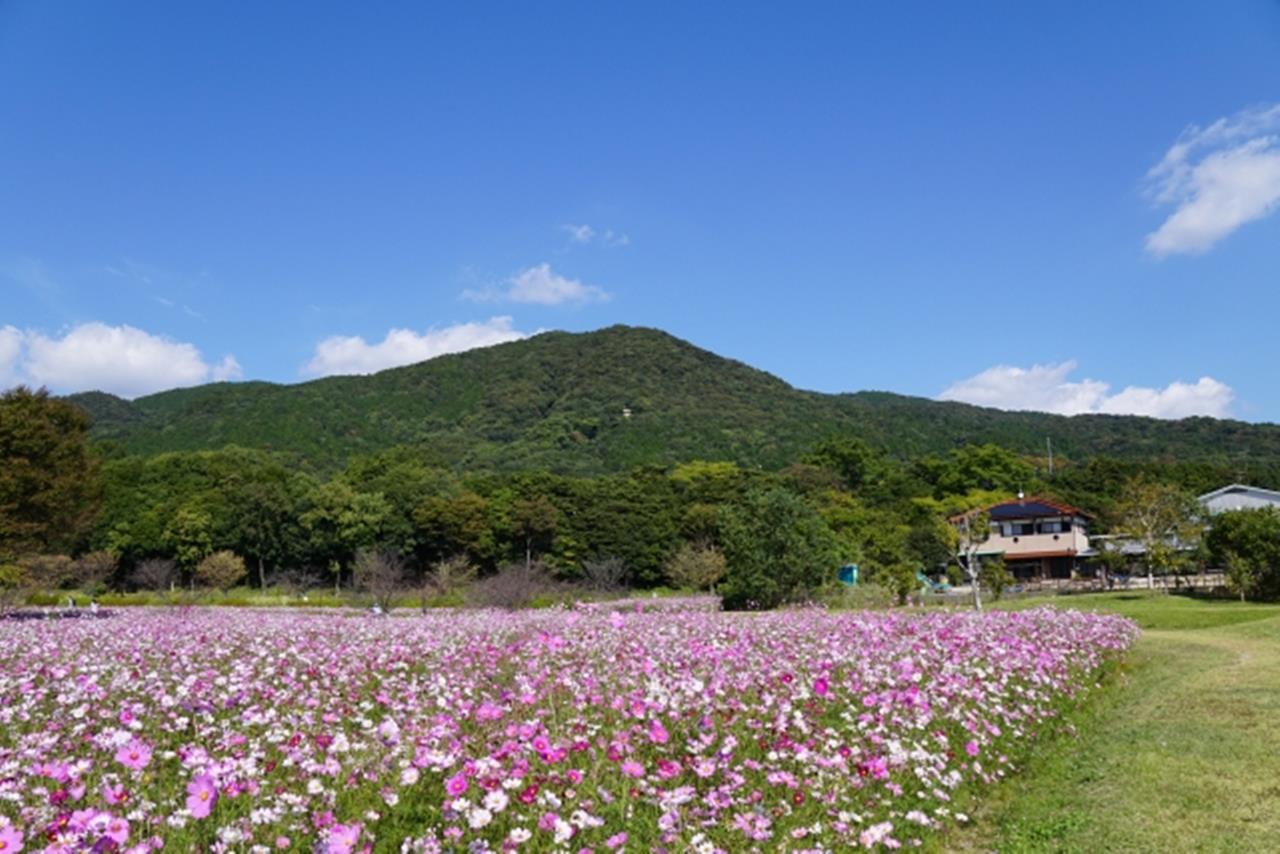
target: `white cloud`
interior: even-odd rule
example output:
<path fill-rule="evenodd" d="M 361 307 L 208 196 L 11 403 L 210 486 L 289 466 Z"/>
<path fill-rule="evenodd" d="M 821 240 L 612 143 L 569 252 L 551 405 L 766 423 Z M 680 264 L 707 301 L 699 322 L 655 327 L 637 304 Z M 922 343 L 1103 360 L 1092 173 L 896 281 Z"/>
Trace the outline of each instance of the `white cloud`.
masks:
<path fill-rule="evenodd" d="M 228 354 L 216 365 L 211 369 L 210 373 L 211 379 L 218 382 L 240 380 L 243 376 L 243 372 L 240 365 L 233 355 Z"/>
<path fill-rule="evenodd" d="M 999 365 L 952 385 L 937 397 L 941 400 L 949 400 L 1002 409 L 1040 411 L 1068 415 L 1086 413 L 1129 414 L 1174 419 L 1196 415 L 1227 417 L 1235 394 L 1229 386 L 1208 376 L 1193 383 L 1174 381 L 1162 389 L 1130 386 L 1112 395 L 1109 383 L 1092 379 L 1070 380 L 1069 375 L 1077 368 L 1076 361 L 1022 367 Z"/>
<path fill-rule="evenodd" d="M 444 354 L 458 352 L 526 338 L 527 334 L 513 328 L 511 316 L 498 316 L 483 322 L 461 323 L 420 333 L 407 329 L 391 329 L 380 343 L 369 344 L 361 336 L 334 336 L 321 341 L 316 347 L 314 355 L 304 368 L 303 373 L 314 376 L 338 374 L 366 374 L 392 367 L 423 361 Z"/>
<path fill-rule="evenodd" d="M 601 288 L 556 273 L 545 262 L 524 270 L 510 277 L 502 288 L 463 291 L 463 298 L 480 302 L 509 302 L 552 306 L 568 303 L 583 303 L 607 301 L 611 296 Z"/>
<path fill-rule="evenodd" d="M 1146 237 L 1146 249 L 1159 258 L 1178 253 L 1202 253 L 1241 226 L 1269 215 L 1280 203 L 1280 104 L 1250 109 L 1202 128 L 1194 125 L 1186 130 L 1147 176 L 1149 194 L 1159 206 L 1173 206 L 1173 210 L 1160 227 Z"/>
<path fill-rule="evenodd" d="M 579 225 L 567 224 L 560 227 L 569 234 L 571 242 L 584 244 L 589 243 L 596 235 L 596 231 L 589 225 L 585 224 Z"/>
<path fill-rule="evenodd" d="M 24 336 L 20 330 L 12 326 L 6 325 L 0 329 L 0 388 L 6 388 L 20 383 L 20 368 L 19 361 L 21 356 Z"/>
<path fill-rule="evenodd" d="M 100 390 L 130 398 L 169 388 L 199 384 L 214 379 L 231 379 L 240 376 L 240 368 L 233 356 L 228 355 L 216 367 L 206 363 L 194 345 L 151 334 L 127 325 L 112 326 L 95 321 L 74 326 L 60 337 L 52 337 L 35 330 L 21 331 L 9 325 L 0 331 L 0 381 L 7 385 L 23 383 L 35 386 L 46 386 L 61 392 Z"/>
<path fill-rule="evenodd" d="M 570 242 L 576 244 L 588 244 L 595 243 L 610 247 L 622 247 L 630 244 L 630 240 L 627 234 L 608 229 L 601 232 L 587 224 L 567 224 L 560 227 L 569 235 Z"/>

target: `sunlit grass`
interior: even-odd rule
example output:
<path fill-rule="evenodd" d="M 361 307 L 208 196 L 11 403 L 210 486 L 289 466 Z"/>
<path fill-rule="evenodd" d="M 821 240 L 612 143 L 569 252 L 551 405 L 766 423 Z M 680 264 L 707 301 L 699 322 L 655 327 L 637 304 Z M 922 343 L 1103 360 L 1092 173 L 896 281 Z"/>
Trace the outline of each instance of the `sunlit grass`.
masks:
<path fill-rule="evenodd" d="M 1123 614 L 1144 625 L 1144 634 L 1114 679 L 1114 684 L 1074 719 L 1079 736 L 1059 739 L 1053 747 L 1040 753 L 980 809 L 975 830 L 952 839 L 947 847 L 998 851 L 1275 851 L 1280 837 L 1280 617 L 1280 606 L 1154 594 L 1114 593 L 1019 601 L 1000 608 L 1046 604 Z"/>

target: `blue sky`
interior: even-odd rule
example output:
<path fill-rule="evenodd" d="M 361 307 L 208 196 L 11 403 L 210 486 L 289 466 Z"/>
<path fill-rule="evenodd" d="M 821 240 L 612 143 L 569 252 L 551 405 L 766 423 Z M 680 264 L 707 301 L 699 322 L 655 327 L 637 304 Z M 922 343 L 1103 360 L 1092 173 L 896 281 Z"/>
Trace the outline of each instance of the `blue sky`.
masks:
<path fill-rule="evenodd" d="M 359 372 L 547 329 L 588 330 L 615 323 L 655 326 L 811 389 L 878 389 L 1053 411 L 1133 411 L 1172 417 L 1197 412 L 1280 421 L 1274 332 L 1280 305 L 1280 2 L 749 4 L 322 4 L 7 1 L 0 10 L 0 381 L 43 383 L 60 392 L 97 386 L 129 395 L 224 377 L 292 382 L 331 372 Z"/>

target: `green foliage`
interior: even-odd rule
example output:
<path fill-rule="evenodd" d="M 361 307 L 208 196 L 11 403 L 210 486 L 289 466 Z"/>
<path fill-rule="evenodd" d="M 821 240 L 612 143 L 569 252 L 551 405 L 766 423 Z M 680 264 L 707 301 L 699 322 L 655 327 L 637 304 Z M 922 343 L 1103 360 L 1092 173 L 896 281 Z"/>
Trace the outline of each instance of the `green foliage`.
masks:
<path fill-rule="evenodd" d="M 162 539 L 181 567 L 189 570 L 194 569 L 213 549 L 213 520 L 211 514 L 196 506 L 187 505 L 179 509 L 164 530 Z"/>
<path fill-rule="evenodd" d="M 840 585 L 830 589 L 824 601 L 831 607 L 853 610 L 884 609 L 900 603 L 900 595 L 892 589 L 873 583 L 864 583 L 860 580 L 858 584 L 852 586 Z"/>
<path fill-rule="evenodd" d="M 101 500 L 100 461 L 88 446 L 89 418 L 79 406 L 51 397 L 43 390 L 34 392 L 21 386 L 0 395 L 0 558 L 31 552 L 69 551 L 76 547 L 90 528 Z"/>
<path fill-rule="evenodd" d="M 14 563 L 0 563 L 0 589 L 12 589 L 24 586 L 28 583 L 28 577 L 26 572 L 21 565 Z"/>
<path fill-rule="evenodd" d="M 358 550 L 371 547 L 379 540 L 385 522 L 390 513 L 390 506 L 381 493 L 359 492 L 342 480 L 332 480 L 318 486 L 306 497 L 307 508 L 300 517 L 303 528 L 308 532 L 313 553 L 328 564 L 338 582 L 342 571 Z"/>
<path fill-rule="evenodd" d="M 1037 478 L 1034 468 L 1014 452 L 994 444 L 966 445 L 952 450 L 944 457 L 925 458 L 917 467 L 923 479 L 933 486 L 935 497 L 941 498 L 950 495 L 962 495 L 978 490 L 1012 493 L 1023 490 Z"/>
<path fill-rule="evenodd" d="M 1244 599 L 1280 599 L 1280 510 L 1270 507 L 1220 513 L 1215 517 L 1206 539 L 1211 558 L 1226 570 L 1228 585 Z"/>
<path fill-rule="evenodd" d="M 202 559 L 195 568 L 195 579 L 199 585 L 225 591 L 239 584 L 248 575 L 244 559 L 229 551 L 224 550 L 212 553 Z"/>
<path fill-rule="evenodd" d="M 732 461 L 747 469 L 778 469 L 794 462 L 830 437 L 855 438 L 900 459 L 940 455 L 935 488 L 967 491 L 983 481 L 1014 492 L 1034 470 L 979 453 L 975 459 L 953 459 L 947 452 L 961 445 L 999 445 L 1013 454 L 1040 454 L 1050 436 L 1060 459 L 1086 461 L 1103 454 L 1130 460 L 1176 459 L 1226 467 L 1250 465 L 1254 482 L 1276 482 L 1280 460 L 1280 427 L 1198 418 L 1169 422 L 1137 417 L 1099 416 L 1066 417 L 1028 412 L 1006 412 L 877 392 L 829 395 L 800 391 L 765 373 L 708 352 L 656 330 L 618 326 L 584 334 L 548 333 L 523 341 L 450 355 L 364 377 L 332 377 L 287 387 L 263 383 L 221 383 L 160 393 L 129 402 L 100 393 L 74 396 L 94 417 L 93 435 L 133 455 L 239 446 L 282 452 L 313 471 L 335 473 L 353 458 L 404 445 L 429 464 L 456 466 L 458 470 L 543 470 L 580 475 L 621 472 L 646 464 L 672 465 L 698 459 Z M 875 486 L 843 450 L 828 448 L 812 452 L 843 468 L 858 495 L 870 498 Z"/>
<path fill-rule="evenodd" d="M 980 564 L 979 575 L 979 582 L 985 590 L 989 591 L 995 600 L 1001 599 L 1004 591 L 1014 583 L 1014 578 L 1008 570 L 1002 557 L 997 556 L 983 559 Z"/>
<path fill-rule="evenodd" d="M 513 512 L 514 533 L 524 543 L 526 555 L 526 564 L 530 562 L 532 556 L 549 550 L 554 541 L 559 515 L 554 504 L 545 496 L 540 495 L 532 498 L 518 500 L 514 505 Z"/>
<path fill-rule="evenodd" d="M 490 501 L 472 490 L 463 490 L 453 495 L 428 495 L 421 500 L 413 515 L 420 552 L 430 560 L 443 560 L 446 556 L 465 555 L 474 560 L 486 563 L 492 562 L 498 556 L 493 515 Z"/>
<path fill-rule="evenodd" d="M 1113 531 L 1143 545 L 1145 553 L 1140 559 L 1149 575 L 1167 573 L 1182 567 L 1188 560 L 1188 549 L 1198 546 L 1204 531 L 1203 509 L 1193 497 L 1174 484 L 1158 482 L 1143 478 L 1135 478 L 1127 483 L 1113 509 Z"/>
<path fill-rule="evenodd" d="M 740 504 L 725 507 L 721 524 L 721 542 L 728 567 L 721 591 L 723 606 L 728 609 L 769 609 L 791 601 L 801 601 L 812 595 L 834 572 L 839 562 L 839 547 L 835 536 L 819 515 L 796 496 L 780 488 L 750 493 Z"/>

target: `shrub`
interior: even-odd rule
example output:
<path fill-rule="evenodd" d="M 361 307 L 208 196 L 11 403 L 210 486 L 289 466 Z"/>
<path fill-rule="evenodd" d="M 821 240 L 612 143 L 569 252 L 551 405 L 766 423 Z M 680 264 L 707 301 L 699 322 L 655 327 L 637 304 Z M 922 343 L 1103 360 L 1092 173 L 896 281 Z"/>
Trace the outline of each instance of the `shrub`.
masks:
<path fill-rule="evenodd" d="M 139 562 L 134 568 L 129 577 L 132 585 L 140 589 L 149 590 L 164 590 L 172 587 L 177 579 L 177 566 L 174 561 L 164 558 L 149 558 Z"/>
<path fill-rule="evenodd" d="M 1211 559 L 1226 570 L 1226 580 L 1230 589 L 1244 599 L 1280 599 L 1280 512 L 1273 508 L 1231 511 L 1217 515 L 1207 537 Z"/>
<path fill-rule="evenodd" d="M 564 591 L 564 586 L 556 582 L 542 561 L 530 563 L 514 563 L 503 567 L 496 573 L 475 583 L 469 591 L 471 601 L 479 606 L 511 609 L 529 607 L 537 597 L 555 595 Z"/>
<path fill-rule="evenodd" d="M 818 514 L 798 497 L 782 488 L 749 494 L 742 505 L 725 508 L 722 515 L 720 536 L 727 564 L 727 571 L 721 593 L 723 608 L 735 610 L 770 609 L 787 602 L 800 601 L 811 597 L 838 564 L 838 548 L 835 536 Z"/>
<path fill-rule="evenodd" d="M 116 557 L 107 551 L 93 551 L 82 555 L 73 562 L 72 570 L 77 586 L 93 596 L 103 593 L 117 569 Z"/>
<path fill-rule="evenodd" d="M 22 566 L 14 563 L 0 563 L 0 616 L 19 607 L 25 599 L 29 583 L 29 579 L 25 570 Z"/>
<path fill-rule="evenodd" d="M 1006 588 L 1013 584 L 1014 578 L 1007 568 L 1003 559 L 998 557 L 982 560 L 979 571 L 979 582 L 983 589 L 990 592 L 995 600 L 999 600 Z"/>
<path fill-rule="evenodd" d="M 238 584 L 247 576 L 245 561 L 239 556 L 230 551 L 222 550 L 204 557 L 195 567 L 195 578 L 201 585 L 221 590 L 226 590 Z"/>
<path fill-rule="evenodd" d="M 299 568 L 278 569 L 271 577 L 270 585 L 278 587 L 287 595 L 293 597 L 299 597 L 311 590 L 317 589 L 326 585 L 326 580 L 320 573 L 313 569 L 305 567 Z"/>
<path fill-rule="evenodd" d="M 362 549 L 357 553 L 353 567 L 354 588 L 370 597 L 373 603 L 384 611 L 390 610 L 398 593 L 406 586 L 406 570 L 404 562 L 398 554 L 392 551 L 383 549 Z"/>
<path fill-rule="evenodd" d="M 905 603 L 910 595 L 918 590 L 921 585 L 918 579 L 916 566 L 903 560 L 881 565 L 869 564 L 865 576 L 866 581 L 892 594 L 900 605 Z"/>
<path fill-rule="evenodd" d="M 602 559 L 582 561 L 582 578 L 584 583 L 589 589 L 600 592 L 610 592 L 622 588 L 627 571 L 626 563 L 619 558 L 610 557 Z"/>
<path fill-rule="evenodd" d="M 427 579 L 429 586 L 435 595 L 447 597 L 472 583 L 477 575 L 477 568 L 470 560 L 466 554 L 459 554 L 438 561 L 433 565 Z"/>
<path fill-rule="evenodd" d="M 42 554 L 38 555 L 30 555 L 20 559 L 19 564 L 24 571 L 29 583 L 38 588 L 49 590 L 58 590 L 71 585 L 75 579 L 72 559 L 68 556 L 56 554 Z"/>
<path fill-rule="evenodd" d="M 726 570 L 726 561 L 723 553 L 716 547 L 703 543 L 686 543 L 680 547 L 668 561 L 665 568 L 667 577 L 677 588 L 700 590 L 711 588 L 724 577 Z"/>
<path fill-rule="evenodd" d="M 832 593 L 827 599 L 828 604 L 834 607 L 858 610 L 886 609 L 894 605 L 897 599 L 896 593 L 892 590 L 874 583 L 859 583 L 855 585 L 840 585 L 841 589 Z"/>

